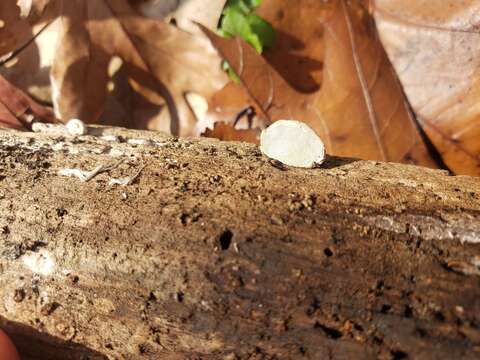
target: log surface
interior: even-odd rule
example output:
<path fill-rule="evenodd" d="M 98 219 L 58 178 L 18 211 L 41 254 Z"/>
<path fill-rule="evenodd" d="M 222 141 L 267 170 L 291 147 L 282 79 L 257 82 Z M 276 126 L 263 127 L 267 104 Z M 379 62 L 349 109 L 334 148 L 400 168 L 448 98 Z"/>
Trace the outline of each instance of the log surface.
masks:
<path fill-rule="evenodd" d="M 0 130 L 0 324 L 14 339 L 26 359 L 403 359 L 480 358 L 480 178 L 450 176 L 447 172 L 406 165 L 349 159 L 331 158 L 321 168 L 308 170 L 284 167 L 264 157 L 254 145 L 207 140 L 178 140 L 158 133 L 109 128 L 91 128 L 92 135 L 73 138 L 63 134 L 37 134 Z M 101 166 L 110 167 L 88 181 L 66 176 L 74 169 L 90 171 Z M 112 179 L 131 182 L 125 185 L 111 184 Z"/>

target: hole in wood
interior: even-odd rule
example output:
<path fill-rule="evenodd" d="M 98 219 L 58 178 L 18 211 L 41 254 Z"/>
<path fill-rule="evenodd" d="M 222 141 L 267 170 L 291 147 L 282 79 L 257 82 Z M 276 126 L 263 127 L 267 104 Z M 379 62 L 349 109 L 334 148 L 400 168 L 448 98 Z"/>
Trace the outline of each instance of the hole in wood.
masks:
<path fill-rule="evenodd" d="M 233 234 L 230 230 L 226 229 L 221 235 L 219 239 L 220 246 L 222 250 L 228 250 L 231 244 L 232 238 L 233 238 Z"/>
<path fill-rule="evenodd" d="M 333 251 L 329 248 L 325 248 L 324 251 L 325 256 L 330 257 L 333 255 Z"/>
<path fill-rule="evenodd" d="M 314 326 L 314 328 L 320 329 L 324 332 L 326 336 L 333 339 L 337 339 L 342 337 L 343 335 L 343 333 L 342 332 L 338 330 L 327 326 L 322 324 L 317 321 Z"/>

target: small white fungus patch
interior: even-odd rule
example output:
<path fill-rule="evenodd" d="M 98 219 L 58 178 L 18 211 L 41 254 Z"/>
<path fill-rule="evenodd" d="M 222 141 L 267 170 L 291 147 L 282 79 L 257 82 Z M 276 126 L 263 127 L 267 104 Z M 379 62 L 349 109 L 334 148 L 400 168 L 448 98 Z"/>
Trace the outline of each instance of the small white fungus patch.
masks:
<path fill-rule="evenodd" d="M 32 130 L 33 132 L 44 133 L 51 133 L 60 132 L 61 126 L 56 124 L 44 123 L 38 122 L 34 122 L 32 125 Z"/>
<path fill-rule="evenodd" d="M 23 255 L 23 261 L 26 267 L 34 273 L 46 276 L 50 275 L 54 272 L 55 268 L 55 262 L 53 258 L 49 252 L 43 249 L 37 252 L 33 252 Z"/>
<path fill-rule="evenodd" d="M 109 134 L 107 135 L 100 136 L 101 139 L 106 141 L 113 142 L 120 142 L 120 138 L 118 136 Z"/>
<path fill-rule="evenodd" d="M 72 119 L 67 122 L 66 127 L 68 132 L 72 135 L 83 135 L 87 134 L 87 130 L 88 130 L 86 125 L 82 120 L 78 119 Z"/>
<path fill-rule="evenodd" d="M 127 143 L 133 145 L 150 145 L 153 143 L 152 140 L 148 139 L 137 138 L 133 138 L 131 139 L 127 139 Z"/>
<path fill-rule="evenodd" d="M 35 132 L 44 133 L 57 134 L 83 135 L 87 134 L 88 128 L 86 124 L 82 120 L 78 119 L 70 119 L 65 125 L 61 124 L 55 124 L 36 122 L 32 123 L 32 131 Z"/>
<path fill-rule="evenodd" d="M 325 159 L 325 148 L 324 144 L 317 134 L 305 123 L 293 120 L 278 120 L 266 129 L 262 131 L 260 142 L 261 151 L 268 157 L 279 161 L 286 165 L 297 167 L 311 168 L 322 163 Z"/>

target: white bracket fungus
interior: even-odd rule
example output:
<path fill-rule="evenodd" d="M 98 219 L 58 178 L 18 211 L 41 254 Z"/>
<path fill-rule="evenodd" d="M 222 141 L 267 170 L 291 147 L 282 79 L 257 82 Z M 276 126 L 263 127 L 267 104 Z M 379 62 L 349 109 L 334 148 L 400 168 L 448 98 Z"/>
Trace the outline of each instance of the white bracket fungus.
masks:
<path fill-rule="evenodd" d="M 66 127 L 67 131 L 72 135 L 86 135 L 88 130 L 86 125 L 82 120 L 78 119 L 72 119 L 67 122 Z"/>
<path fill-rule="evenodd" d="M 325 148 L 324 144 L 317 134 L 305 123 L 293 120 L 280 120 L 275 122 L 266 129 L 262 131 L 260 142 L 261 151 L 270 158 L 277 160 L 286 165 L 296 167 L 311 168 L 322 163 L 325 159 Z"/>

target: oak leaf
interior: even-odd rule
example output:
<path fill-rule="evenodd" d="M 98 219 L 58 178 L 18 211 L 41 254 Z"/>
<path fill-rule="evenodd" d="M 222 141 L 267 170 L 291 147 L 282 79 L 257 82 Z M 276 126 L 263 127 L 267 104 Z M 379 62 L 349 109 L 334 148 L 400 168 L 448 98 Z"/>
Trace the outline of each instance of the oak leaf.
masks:
<path fill-rule="evenodd" d="M 220 66 L 220 59 L 207 40 L 181 30 L 162 21 L 142 17 L 133 11 L 126 0 L 73 0 L 64 3 L 62 16 L 63 26 L 52 71 L 53 100 L 62 119 L 78 117 L 88 122 L 95 122 L 102 112 L 107 95 L 108 69 L 113 56 L 120 58 L 127 72 L 131 85 L 151 103 L 168 109 L 168 116 L 164 118 L 169 124 L 150 123 L 148 128 L 169 130 L 173 134 L 186 136 L 192 134 L 195 128 L 195 120 L 184 98 L 184 93 L 188 91 L 208 96 L 222 87 L 227 79 Z"/>
<path fill-rule="evenodd" d="M 323 25 L 322 39 L 324 49 L 315 53 L 315 57 L 323 53 L 323 71 L 320 89 L 314 93 L 306 94 L 295 89 L 271 66 L 249 46 L 239 39 L 228 40 L 217 36 L 208 30 L 204 30 L 220 53 L 236 71 L 249 95 L 260 110 L 258 115 L 268 124 L 279 119 L 294 119 L 306 122 L 323 138 L 328 152 L 332 154 L 390 161 L 413 163 L 433 167 L 437 166 L 430 156 L 411 113 L 398 81 L 379 40 L 368 12 L 360 3 L 338 0 L 324 4 L 324 12 L 308 14 Z M 297 33 L 303 37 L 294 41 L 304 43 L 315 36 L 305 30 L 299 32 L 292 24 L 286 34 L 294 39 Z M 296 1 L 289 9 L 309 5 L 309 0 Z M 296 19 L 297 28 L 304 24 Z M 275 25 L 275 19 L 266 19 L 270 21 Z M 315 26 L 311 31 L 319 33 Z"/>
<path fill-rule="evenodd" d="M 26 43 L 31 36 L 31 31 L 30 26 L 27 20 L 21 17 L 20 13 L 20 9 L 16 4 L 16 0 L 0 0 L 0 58 L 10 52 L 12 52 L 25 43 Z"/>
<path fill-rule="evenodd" d="M 381 39 L 401 81 L 406 94 L 419 122 L 449 168 L 459 174 L 480 175 L 480 16 L 480 2 L 475 0 L 462 1 L 452 0 L 432 0 L 428 1 L 406 0 L 375 0 L 373 10 Z"/>

